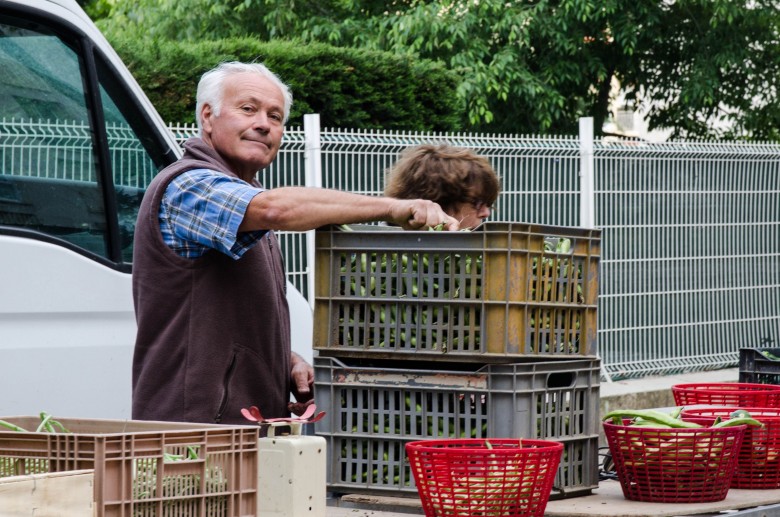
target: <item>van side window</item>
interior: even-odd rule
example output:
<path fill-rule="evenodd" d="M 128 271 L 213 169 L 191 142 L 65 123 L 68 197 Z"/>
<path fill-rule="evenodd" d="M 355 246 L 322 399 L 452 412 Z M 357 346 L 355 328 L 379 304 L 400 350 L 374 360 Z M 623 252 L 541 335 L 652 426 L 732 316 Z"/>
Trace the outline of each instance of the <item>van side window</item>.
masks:
<path fill-rule="evenodd" d="M 144 112 L 115 71 L 100 54 L 84 55 L 78 35 L 69 36 L 61 27 L 51 31 L 43 18 L 37 22 L 0 15 L 0 186 L 0 231 L 59 243 L 76 251 L 127 270 L 132 260 L 132 248 L 137 212 L 144 190 L 155 174 L 170 160 Z M 96 76 L 99 101 L 89 92 Z M 94 64 L 95 70 L 91 75 L 86 68 Z"/>
<path fill-rule="evenodd" d="M 142 111 L 129 106 L 125 103 L 121 103 L 123 111 L 114 99 L 121 99 L 123 94 L 121 88 L 99 56 L 97 56 L 97 67 L 111 164 L 118 221 L 119 241 L 123 261 L 132 263 L 132 249 L 138 208 L 146 188 L 156 174 L 164 165 L 162 156 L 155 156 L 154 150 L 160 147 L 153 142 L 145 140 L 151 132 L 146 127 L 144 121 L 139 119 L 138 115 Z"/>
<path fill-rule="evenodd" d="M 33 29 L 22 28 L 0 20 L 0 115 L 0 225 L 38 232 L 62 239 L 101 256 L 106 255 L 106 220 L 89 123 L 79 56 L 55 35 Z"/>

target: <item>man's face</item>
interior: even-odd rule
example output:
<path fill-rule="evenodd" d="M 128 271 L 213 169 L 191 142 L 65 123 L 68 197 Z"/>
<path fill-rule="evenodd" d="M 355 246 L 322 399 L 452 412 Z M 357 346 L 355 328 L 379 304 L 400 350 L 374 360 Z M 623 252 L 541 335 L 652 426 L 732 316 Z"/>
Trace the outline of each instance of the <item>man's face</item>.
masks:
<path fill-rule="evenodd" d="M 215 115 L 211 105 L 205 104 L 201 111 L 204 141 L 218 152 L 241 178 L 248 181 L 255 177 L 257 171 L 266 167 L 274 160 L 280 146 L 284 128 L 284 100 L 281 90 L 268 79 L 256 73 L 239 73 L 227 77 L 224 82 L 224 94 L 219 115 Z"/>

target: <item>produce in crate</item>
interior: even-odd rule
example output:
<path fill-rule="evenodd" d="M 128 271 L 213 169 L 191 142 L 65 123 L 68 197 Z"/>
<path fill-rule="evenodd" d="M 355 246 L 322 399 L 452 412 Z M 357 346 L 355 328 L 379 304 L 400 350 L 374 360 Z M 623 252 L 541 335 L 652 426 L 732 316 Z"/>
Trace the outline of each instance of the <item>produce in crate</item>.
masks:
<path fill-rule="evenodd" d="M 171 512 L 194 516 L 199 510 L 200 500 L 187 500 L 188 497 L 196 496 L 202 492 L 216 494 L 228 491 L 228 481 L 222 468 L 218 466 L 209 466 L 204 469 L 204 488 L 201 488 L 200 475 L 195 473 L 164 476 L 158 481 L 157 468 L 157 459 L 138 458 L 134 464 L 133 499 L 139 501 L 161 497 L 171 500 L 167 505 Z M 49 459 L 4 457 L 0 459 L 0 477 L 22 474 L 45 473 L 50 471 Z M 200 462 L 200 447 L 196 446 L 169 447 L 163 454 L 163 462 L 170 463 L 191 461 Z M 40 412 L 40 422 L 34 432 L 71 434 L 62 423 L 46 412 Z M 227 515 L 227 499 L 216 497 L 208 500 L 207 516 Z M 0 426 L 22 433 L 29 432 L 24 427 L 0 419 Z M 150 514 L 144 512 L 142 504 L 138 504 L 134 513 L 134 517 L 145 517 Z"/>
<path fill-rule="evenodd" d="M 493 272 L 493 283 L 504 283 L 502 298 L 485 297 L 489 287 L 485 252 L 479 248 L 454 250 L 449 248 L 435 249 L 376 249 L 371 247 L 338 254 L 339 279 L 336 327 L 339 333 L 330 335 L 337 346 L 344 349 L 357 348 L 368 350 L 399 349 L 446 353 L 483 352 L 487 350 L 483 341 L 489 333 L 480 326 L 485 325 L 482 302 L 502 301 L 519 308 L 518 302 L 538 302 L 542 305 L 527 308 L 527 313 L 511 324 L 525 324 L 530 346 L 536 353 L 555 354 L 581 354 L 586 345 L 581 340 L 585 299 L 583 289 L 588 261 L 573 255 L 572 240 L 565 237 L 535 236 L 541 249 L 529 252 L 510 250 L 524 261 L 526 285 L 518 278 L 500 278 Z M 491 247 L 491 254 L 499 251 Z"/>
<path fill-rule="evenodd" d="M 0 456 L 0 477 L 5 477 L 26 474 L 40 474 L 49 472 L 49 463 L 47 459 L 39 458 L 26 458 L 4 457 Z M 63 424 L 53 418 L 53 416 L 45 412 L 39 412 L 40 423 L 38 423 L 34 432 L 47 433 L 70 433 Z M 28 430 L 16 424 L 4 420 L 0 420 L 0 428 L 4 428 L 25 434 Z"/>
<path fill-rule="evenodd" d="M 313 346 L 320 354 L 405 360 L 424 356 L 433 360 L 502 360 L 512 357 L 596 357 L 597 296 L 600 231 L 507 222 L 486 222 L 475 232 L 408 232 L 393 228 L 356 224 L 347 232 L 331 226 L 316 231 L 315 248 L 318 281 L 315 290 Z"/>
<path fill-rule="evenodd" d="M 772 350 L 759 350 L 758 352 L 768 359 L 772 360 L 776 360 L 780 361 L 780 356 L 775 354 Z"/>

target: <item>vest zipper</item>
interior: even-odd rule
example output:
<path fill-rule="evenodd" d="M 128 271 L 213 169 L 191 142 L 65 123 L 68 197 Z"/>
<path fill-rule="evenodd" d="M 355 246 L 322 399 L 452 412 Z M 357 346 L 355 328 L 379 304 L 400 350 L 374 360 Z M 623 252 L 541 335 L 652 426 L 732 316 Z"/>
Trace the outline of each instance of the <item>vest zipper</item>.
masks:
<path fill-rule="evenodd" d="M 237 358 L 236 353 L 234 352 L 227 370 L 224 377 L 223 386 L 223 394 L 218 411 L 214 419 L 215 423 L 219 424 L 221 422 L 223 415 L 228 403 L 229 393 L 229 383 L 236 366 Z"/>

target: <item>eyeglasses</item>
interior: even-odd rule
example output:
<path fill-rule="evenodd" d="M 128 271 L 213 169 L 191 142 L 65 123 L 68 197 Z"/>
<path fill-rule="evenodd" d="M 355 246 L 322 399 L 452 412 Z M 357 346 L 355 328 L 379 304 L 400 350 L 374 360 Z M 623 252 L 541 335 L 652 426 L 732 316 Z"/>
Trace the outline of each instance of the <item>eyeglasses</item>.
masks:
<path fill-rule="evenodd" d="M 479 211 L 483 209 L 483 208 L 487 208 L 492 211 L 493 209 L 494 211 L 494 203 L 488 203 L 484 201 L 480 200 L 470 200 L 472 201 L 468 201 L 471 203 L 475 210 Z"/>

